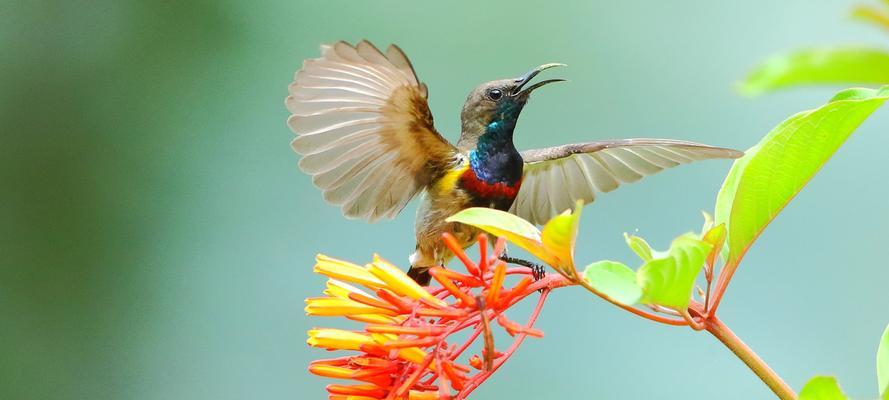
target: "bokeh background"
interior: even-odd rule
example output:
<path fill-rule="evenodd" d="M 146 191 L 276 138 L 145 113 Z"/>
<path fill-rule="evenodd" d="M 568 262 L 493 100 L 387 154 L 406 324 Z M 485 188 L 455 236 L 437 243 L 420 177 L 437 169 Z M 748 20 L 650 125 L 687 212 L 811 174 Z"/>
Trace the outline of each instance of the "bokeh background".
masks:
<path fill-rule="evenodd" d="M 325 382 L 307 374 L 306 363 L 323 354 L 304 345 L 306 329 L 324 322 L 303 316 L 303 298 L 319 293 L 325 280 L 310 273 L 315 252 L 362 262 L 376 252 L 403 265 L 411 251 L 414 203 L 397 219 L 372 225 L 343 219 L 297 169 L 283 103 L 288 83 L 303 59 L 318 56 L 318 43 L 367 38 L 381 45 L 399 43 L 429 86 L 437 127 L 453 140 L 457 135 L 459 110 L 467 92 L 479 82 L 516 75 L 543 62 L 565 62 L 570 67 L 546 73 L 571 80 L 540 91 L 523 114 L 516 136 L 520 148 L 615 137 L 672 137 L 746 149 L 788 115 L 823 104 L 838 88 L 797 89 L 753 100 L 738 97 L 732 87 L 755 63 L 776 52 L 811 45 L 860 42 L 889 47 L 889 37 L 875 28 L 850 22 L 847 12 L 856 1 L 592 1 L 548 2 L 270 1 L 264 2 L 36 1 L 0 2 L 0 348 L 0 399 L 321 399 Z M 875 397 L 874 353 L 880 333 L 889 319 L 889 269 L 884 261 L 889 233 L 889 171 L 884 167 L 889 139 L 889 109 L 876 113 L 765 233 L 736 276 L 721 310 L 723 319 L 797 389 L 813 374 L 837 374 L 847 392 L 858 397 Z M 474 398 L 701 399 L 770 398 L 765 386 L 710 335 L 656 325 L 621 311 L 572 288 L 554 294 L 539 323 L 547 338 L 530 341 Z M 578 259 L 636 260 L 622 243 L 622 232 L 637 232 L 664 249 L 675 235 L 701 226 L 700 210 L 710 210 L 730 162 L 708 162 L 663 173 L 603 197 L 584 212 Z"/>

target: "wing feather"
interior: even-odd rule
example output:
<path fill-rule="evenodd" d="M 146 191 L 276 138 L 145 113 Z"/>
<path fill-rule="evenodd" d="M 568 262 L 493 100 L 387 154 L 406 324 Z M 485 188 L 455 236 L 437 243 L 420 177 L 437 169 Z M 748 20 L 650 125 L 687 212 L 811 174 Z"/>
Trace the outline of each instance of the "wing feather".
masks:
<path fill-rule="evenodd" d="M 565 179 L 566 182 L 589 182 L 583 170 L 579 160 L 576 158 L 567 158 L 564 163 Z M 594 197 L 591 186 L 588 184 L 579 184 L 577 185 L 568 185 L 566 189 L 571 198 L 578 199 L 591 199 Z"/>
<path fill-rule="evenodd" d="M 610 168 L 601 155 L 597 154 L 590 154 L 588 157 L 578 156 L 578 158 L 585 159 L 589 159 L 592 161 L 585 163 L 592 178 L 592 182 L 598 192 L 609 192 L 620 186 L 616 176 L 611 172 Z"/>
<path fill-rule="evenodd" d="M 427 88 L 419 80 L 409 60 L 399 48 L 393 45 L 383 52 L 366 40 L 354 46 L 344 42 L 321 46 L 321 58 L 304 61 L 302 69 L 295 73 L 285 104 L 291 115 L 287 124 L 297 136 L 292 142 L 292 148 L 304 157 L 298 162 L 301 169 L 312 176 L 313 183 L 322 190 L 324 199 L 340 206 L 345 216 L 373 221 L 383 217 L 393 218 L 413 197 L 441 175 L 456 155 L 456 150 L 434 128 L 427 101 Z"/>
<path fill-rule="evenodd" d="M 664 139 L 626 139 L 565 145 L 521 152 L 525 162 L 522 186 L 510 211 L 515 214 L 535 224 L 543 224 L 559 213 L 572 207 L 577 200 L 581 200 L 586 204 L 593 202 L 597 192 L 609 192 L 623 184 L 637 181 L 644 177 L 678 165 L 706 159 L 728 159 L 742 157 L 742 152 L 690 142 Z"/>
<path fill-rule="evenodd" d="M 346 144 L 326 151 L 305 155 L 299 162 L 299 167 L 308 174 L 317 174 L 325 172 L 335 168 L 352 159 L 365 157 L 371 155 L 375 152 L 381 151 L 378 143 L 372 140 L 364 140 L 346 141 Z"/>

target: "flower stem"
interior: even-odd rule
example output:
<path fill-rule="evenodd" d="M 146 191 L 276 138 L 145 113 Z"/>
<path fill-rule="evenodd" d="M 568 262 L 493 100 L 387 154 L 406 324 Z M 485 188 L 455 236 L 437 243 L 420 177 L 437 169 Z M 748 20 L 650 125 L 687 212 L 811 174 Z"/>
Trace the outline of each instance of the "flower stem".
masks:
<path fill-rule="evenodd" d="M 582 279 L 577 282 L 588 291 L 612 304 L 632 313 L 644 318 L 657 322 L 669 325 L 678 326 L 683 326 L 688 324 L 685 320 L 681 320 L 665 317 L 659 315 L 646 312 L 632 306 L 625 305 L 611 298 L 588 284 L 585 280 Z"/>
<path fill-rule="evenodd" d="M 797 400 L 798 396 L 759 356 L 714 315 L 711 315 L 706 321 L 706 330 L 718 339 L 746 364 L 776 395 L 780 400 Z"/>
<path fill-rule="evenodd" d="M 511 346 L 495 362 L 492 369 L 484 372 L 480 374 L 467 383 L 466 387 L 457 394 L 455 399 L 460 400 L 466 399 L 468 395 L 472 393 L 477 388 L 495 372 L 501 366 L 512 356 L 528 335 L 525 333 L 519 333 L 515 338 Z M 530 329 L 534 324 L 539 316 L 551 288 L 544 288 L 539 298 L 535 308 L 529 317 L 528 321 L 525 326 Z"/>

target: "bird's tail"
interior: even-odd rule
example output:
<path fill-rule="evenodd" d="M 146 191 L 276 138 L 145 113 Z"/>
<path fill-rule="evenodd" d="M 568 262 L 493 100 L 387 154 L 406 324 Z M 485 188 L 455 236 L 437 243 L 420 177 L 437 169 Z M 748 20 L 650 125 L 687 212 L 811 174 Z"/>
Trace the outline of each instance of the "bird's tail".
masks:
<path fill-rule="evenodd" d="M 428 286 L 431 280 L 431 276 L 429 272 L 429 268 L 425 267 L 419 267 L 411 266 L 408 271 L 407 275 L 420 285 L 423 286 Z"/>

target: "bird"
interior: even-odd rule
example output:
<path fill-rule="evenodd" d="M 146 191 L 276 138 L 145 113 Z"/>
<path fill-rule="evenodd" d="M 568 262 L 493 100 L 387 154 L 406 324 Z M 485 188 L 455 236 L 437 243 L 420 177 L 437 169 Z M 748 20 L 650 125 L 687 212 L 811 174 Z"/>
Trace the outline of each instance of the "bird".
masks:
<path fill-rule="evenodd" d="M 415 197 L 422 197 L 415 219 L 416 248 L 410 256 L 409 276 L 424 287 L 430 283 L 429 267 L 444 265 L 453 256 L 440 239 L 448 232 L 465 248 L 475 244 L 479 229 L 445 219 L 469 207 L 487 207 L 512 213 L 538 226 L 582 200 L 585 205 L 594 201 L 597 195 L 671 167 L 706 159 L 733 159 L 744 155 L 740 151 L 681 140 L 644 138 L 595 141 L 519 151 L 513 141 L 518 118 L 533 91 L 564 79 L 549 79 L 531 83 L 540 72 L 565 64 L 545 63 L 515 78 L 495 80 L 480 84 L 470 92 L 462 108 L 459 139 L 453 145 L 435 127 L 429 106 L 427 85 L 421 82 L 406 54 L 394 43 L 382 51 L 365 39 L 354 45 L 344 41 L 321 45 L 319 58 L 305 60 L 288 89 L 285 105 L 290 113 L 287 125 L 296 135 L 290 146 L 301 156 L 298 165 L 321 191 L 326 202 L 340 206 L 344 217 L 374 222 L 382 218 L 392 219 Z"/>

